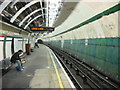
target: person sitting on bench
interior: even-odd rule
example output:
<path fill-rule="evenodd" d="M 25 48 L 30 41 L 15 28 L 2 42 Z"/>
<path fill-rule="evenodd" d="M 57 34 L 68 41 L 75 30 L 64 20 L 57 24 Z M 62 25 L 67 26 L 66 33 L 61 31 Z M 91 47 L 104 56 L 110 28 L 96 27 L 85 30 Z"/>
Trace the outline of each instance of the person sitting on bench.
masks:
<path fill-rule="evenodd" d="M 24 69 L 23 65 L 21 61 L 21 59 L 19 55 L 23 53 L 23 51 L 21 50 L 17 51 L 19 52 L 14 53 L 12 57 L 11 58 L 11 62 L 15 64 L 16 63 L 17 63 L 20 71 L 22 71 Z"/>

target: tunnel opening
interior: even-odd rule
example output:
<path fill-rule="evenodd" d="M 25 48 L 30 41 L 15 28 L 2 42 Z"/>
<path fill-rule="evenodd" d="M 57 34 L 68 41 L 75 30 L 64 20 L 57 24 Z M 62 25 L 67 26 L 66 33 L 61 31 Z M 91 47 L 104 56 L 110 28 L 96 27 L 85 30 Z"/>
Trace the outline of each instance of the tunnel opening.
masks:
<path fill-rule="evenodd" d="M 40 38 L 37 42 L 40 44 L 43 44 L 43 42 Z"/>

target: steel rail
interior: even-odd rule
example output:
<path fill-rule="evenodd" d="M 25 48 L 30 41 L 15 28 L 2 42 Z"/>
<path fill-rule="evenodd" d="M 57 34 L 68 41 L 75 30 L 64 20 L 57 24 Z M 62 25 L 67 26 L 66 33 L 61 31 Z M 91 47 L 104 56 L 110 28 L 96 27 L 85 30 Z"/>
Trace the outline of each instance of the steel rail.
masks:
<path fill-rule="evenodd" d="M 97 73 L 97 71 L 95 71 L 95 69 L 92 68 L 91 70 L 90 67 L 84 64 L 84 65 L 82 61 L 79 61 L 71 56 L 70 56 L 71 55 L 62 50 L 54 49 L 54 50 L 57 50 L 57 51 L 61 52 L 62 55 L 66 57 L 66 55 L 77 63 L 79 64 L 88 70 L 90 73 L 93 73 L 95 76 L 99 77 L 99 79 L 105 81 L 105 82 L 116 89 L 120 88 L 117 85 L 115 85 L 112 83 L 104 78 L 104 77 L 102 77 L 102 75 Z M 95 84 L 95 82 L 93 82 L 93 80 L 90 79 L 89 76 L 85 75 L 85 73 L 83 71 L 81 72 L 81 70 L 78 68 L 81 73 L 83 73 L 92 83 L 99 88 L 100 88 L 97 84 Z M 51 47 L 53 49 L 53 47 Z M 55 47 L 54 47 L 55 48 Z M 107 76 L 106 77 L 107 77 Z"/>
<path fill-rule="evenodd" d="M 57 53 L 54 51 L 53 51 L 57 57 L 60 61 L 63 66 L 67 72 L 68 74 L 69 72 L 69 74 L 72 78 L 72 80 L 73 78 L 76 85 L 77 83 L 77 87 L 78 86 L 80 90 L 84 89 L 83 88 L 79 83 L 71 72 L 67 67 L 64 62 L 63 62 L 58 54 L 59 53 Z"/>

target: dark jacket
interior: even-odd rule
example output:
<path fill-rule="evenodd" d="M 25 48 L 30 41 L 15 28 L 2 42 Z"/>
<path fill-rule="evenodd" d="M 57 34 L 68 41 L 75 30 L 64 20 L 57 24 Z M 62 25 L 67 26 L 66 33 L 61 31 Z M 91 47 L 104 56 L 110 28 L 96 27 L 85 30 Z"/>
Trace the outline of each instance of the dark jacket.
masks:
<path fill-rule="evenodd" d="M 21 62 L 21 59 L 17 51 L 15 54 L 14 52 L 14 54 L 11 58 L 11 62 L 14 63 L 17 61 L 15 60 L 20 60 Z"/>

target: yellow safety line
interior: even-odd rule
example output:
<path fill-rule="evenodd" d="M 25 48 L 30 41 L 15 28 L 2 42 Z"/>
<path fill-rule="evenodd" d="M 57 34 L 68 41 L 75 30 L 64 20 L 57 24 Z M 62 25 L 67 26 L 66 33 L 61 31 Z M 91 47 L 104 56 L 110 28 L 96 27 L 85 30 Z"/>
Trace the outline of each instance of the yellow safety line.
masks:
<path fill-rule="evenodd" d="M 63 90 L 64 87 L 63 86 L 59 73 L 54 60 L 52 55 L 51 54 L 49 50 L 49 52 L 50 56 L 52 60 L 56 73 L 58 80 L 60 88 L 62 88 L 62 90 Z"/>

